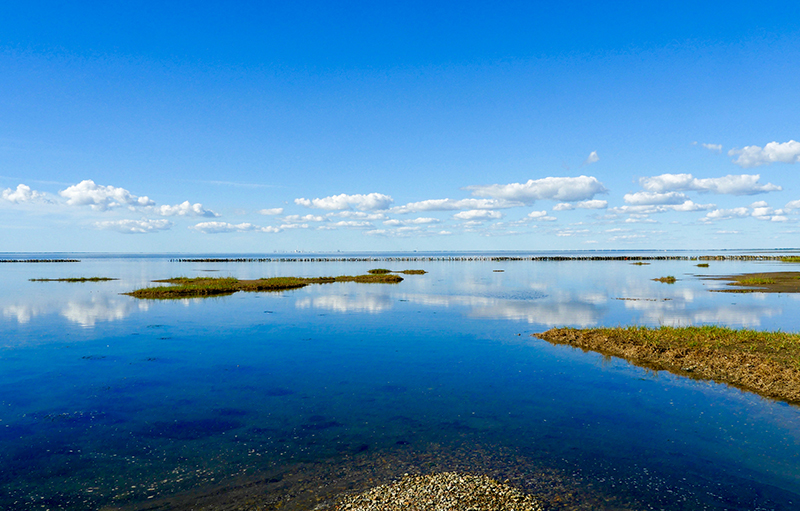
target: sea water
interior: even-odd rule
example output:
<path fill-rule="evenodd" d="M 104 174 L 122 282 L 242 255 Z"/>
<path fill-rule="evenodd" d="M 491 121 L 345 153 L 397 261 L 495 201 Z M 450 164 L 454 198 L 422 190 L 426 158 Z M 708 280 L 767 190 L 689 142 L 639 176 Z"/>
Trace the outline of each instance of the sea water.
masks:
<path fill-rule="evenodd" d="M 621 360 L 548 343 L 530 335 L 556 326 L 681 325 L 715 324 L 766 330 L 800 331 L 797 294 L 718 294 L 725 284 L 708 276 L 793 269 L 778 261 L 710 261 L 708 268 L 697 267 L 697 260 L 655 260 L 636 266 L 627 261 L 553 261 L 495 260 L 481 254 L 403 254 L 342 256 L 323 262 L 288 255 L 261 262 L 179 262 L 177 256 L 6 254 L 5 259 L 69 257 L 80 263 L 0 263 L 0 509 L 188 509 L 202 495 L 256 484 L 252 498 L 308 509 L 326 505 L 338 490 L 354 491 L 415 471 L 455 469 L 506 478 L 526 491 L 538 492 L 551 509 L 796 509 L 800 504 L 800 409 L 725 386 L 642 369 Z M 178 300 L 142 300 L 121 294 L 173 276 L 231 276 L 239 278 L 356 275 L 377 267 L 426 270 L 425 275 L 406 275 L 400 284 L 333 283 L 274 293 L 238 293 L 224 297 Z M 119 279 L 105 282 L 32 282 L 31 278 L 98 277 Z M 671 285 L 651 280 L 668 274 L 679 280 Z"/>

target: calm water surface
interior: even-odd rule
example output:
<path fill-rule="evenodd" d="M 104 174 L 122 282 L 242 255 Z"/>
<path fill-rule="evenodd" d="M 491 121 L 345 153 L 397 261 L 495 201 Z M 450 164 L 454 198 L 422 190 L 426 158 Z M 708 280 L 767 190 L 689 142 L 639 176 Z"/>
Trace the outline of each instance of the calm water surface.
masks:
<path fill-rule="evenodd" d="M 697 261 L 656 261 L 640 267 L 624 262 L 560 262 L 492 261 L 177 263 L 166 257 L 81 256 L 81 263 L 0 264 L 0 509 L 98 509 L 120 507 L 168 509 L 190 490 L 195 494 L 248 480 L 282 480 L 284 494 L 297 467 L 325 467 L 327 477 L 340 468 L 369 467 L 377 480 L 399 476 L 410 464 L 422 470 L 452 465 L 483 471 L 493 468 L 529 491 L 564 484 L 544 499 L 550 509 L 580 508 L 568 495 L 576 493 L 594 509 L 800 509 L 800 409 L 720 385 L 648 371 L 618 360 L 546 343 L 529 335 L 555 326 L 678 325 L 717 324 L 758 329 L 800 331 L 800 301 L 792 294 L 729 294 L 708 292 L 723 285 L 702 276 L 788 269 L 780 262 L 711 262 L 708 268 L 695 267 Z M 148 285 L 154 279 L 181 276 L 229 276 L 242 277 L 357 275 L 377 267 L 427 270 L 396 285 L 336 283 L 277 293 L 239 293 L 226 297 L 173 301 L 144 301 L 119 294 Z M 29 278 L 109 276 L 120 280 L 94 283 L 30 282 Z M 680 279 L 672 286 L 650 280 L 667 274 Z M 489 453 L 476 461 L 470 452 Z"/>

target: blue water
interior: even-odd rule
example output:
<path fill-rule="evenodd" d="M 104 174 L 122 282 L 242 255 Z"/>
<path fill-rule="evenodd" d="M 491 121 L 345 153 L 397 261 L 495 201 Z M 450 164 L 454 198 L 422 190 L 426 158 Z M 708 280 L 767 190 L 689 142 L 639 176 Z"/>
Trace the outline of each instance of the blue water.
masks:
<path fill-rule="evenodd" d="M 432 470 L 448 464 L 480 471 L 491 467 L 532 491 L 543 474 L 556 474 L 568 493 L 576 493 L 598 509 L 796 509 L 800 502 L 800 409 L 724 386 L 636 368 L 623 361 L 547 343 L 529 335 L 556 326 L 718 324 L 759 329 L 800 331 L 798 295 L 712 293 L 725 284 L 700 277 L 735 273 L 788 270 L 785 262 L 710 262 L 709 268 L 698 268 L 695 261 L 657 261 L 638 267 L 623 261 L 562 262 L 492 261 L 179 263 L 166 256 L 23 255 L 27 257 L 76 257 L 80 263 L 17 263 L 0 265 L 0 509 L 64 509 L 141 508 L 158 501 L 167 510 L 191 491 L 194 495 L 274 474 L 289 481 L 288 473 L 369 466 L 377 479 L 403 475 L 398 460 Z M 336 283 L 277 293 L 238 293 L 225 297 L 171 301 L 145 301 L 119 294 L 150 284 L 151 280 L 179 276 L 229 276 L 242 277 L 357 275 L 376 267 L 427 270 L 396 285 Z M 109 276 L 120 280 L 93 283 L 29 282 L 29 278 Z M 551 509 L 580 508 L 566 497 L 547 501 Z M 476 451 L 500 454 L 490 462 L 463 459 Z M 650 280 L 667 274 L 680 279 L 672 286 Z M 421 463 L 435 455 L 439 465 Z"/>

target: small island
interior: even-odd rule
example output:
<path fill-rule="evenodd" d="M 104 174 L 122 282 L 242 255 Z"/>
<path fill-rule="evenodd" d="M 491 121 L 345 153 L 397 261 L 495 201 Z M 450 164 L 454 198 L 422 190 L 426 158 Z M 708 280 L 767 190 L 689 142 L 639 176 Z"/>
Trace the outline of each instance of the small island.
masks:
<path fill-rule="evenodd" d="M 710 291 L 733 293 L 796 293 L 800 292 L 800 272 L 769 272 L 765 273 L 752 273 L 737 275 L 709 277 L 704 277 L 703 280 L 709 280 L 728 281 L 728 288 L 720 289 L 713 289 Z"/>
<path fill-rule="evenodd" d="M 665 370 L 678 375 L 723 383 L 773 399 L 800 405 L 800 334 L 795 333 L 740 330 L 716 326 L 650 328 L 632 326 L 627 327 L 578 329 L 572 328 L 556 328 L 532 335 L 554 344 L 564 344 L 585 350 L 622 358 L 638 366 L 656 370 Z"/>
<path fill-rule="evenodd" d="M 388 273 L 372 273 L 365 275 L 309 278 L 297 277 L 277 277 L 252 280 L 241 280 L 231 277 L 180 277 L 153 281 L 155 282 L 172 284 L 168 286 L 149 287 L 140 289 L 124 294 L 143 299 L 173 299 L 218 296 L 229 295 L 240 291 L 251 292 L 270 292 L 301 288 L 311 284 L 327 284 L 337 282 L 373 283 L 386 284 L 396 284 L 403 280 L 401 276 Z"/>

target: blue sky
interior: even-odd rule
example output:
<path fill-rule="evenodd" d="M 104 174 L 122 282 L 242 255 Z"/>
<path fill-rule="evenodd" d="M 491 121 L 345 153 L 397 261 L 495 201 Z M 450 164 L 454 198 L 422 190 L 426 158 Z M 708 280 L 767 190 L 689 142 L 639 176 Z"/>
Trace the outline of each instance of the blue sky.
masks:
<path fill-rule="evenodd" d="M 199 2 L 7 2 L 0 5 L 0 251 L 232 252 L 398 250 L 699 249 L 800 247 L 800 5 L 796 2 L 454 2 Z"/>

